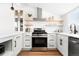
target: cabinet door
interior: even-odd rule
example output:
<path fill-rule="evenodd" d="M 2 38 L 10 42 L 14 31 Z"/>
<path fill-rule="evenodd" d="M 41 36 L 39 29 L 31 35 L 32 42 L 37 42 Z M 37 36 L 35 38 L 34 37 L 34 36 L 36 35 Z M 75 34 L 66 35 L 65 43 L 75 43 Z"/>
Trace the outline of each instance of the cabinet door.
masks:
<path fill-rule="evenodd" d="M 63 44 L 63 40 L 61 35 L 57 35 L 58 39 L 57 37 L 57 48 L 60 52 L 62 55 L 62 52 L 63 48 L 62 50 Z"/>
<path fill-rule="evenodd" d="M 14 55 L 16 55 L 21 51 L 22 45 L 22 36 L 18 35 L 17 35 L 14 40 Z"/>
<path fill-rule="evenodd" d="M 67 57 L 68 53 L 68 37 L 64 35 L 57 35 L 57 48 L 60 52 L 62 55 L 66 55 Z"/>
<path fill-rule="evenodd" d="M 56 35 L 57 39 L 56 40 L 56 45 L 57 49 L 59 49 L 58 45 L 59 47 L 58 43 L 59 45 L 59 37 L 57 33 L 57 37 Z"/>
<path fill-rule="evenodd" d="M 68 56 L 68 36 L 63 36 L 63 49 L 62 47 L 63 51 L 63 53 L 62 51 L 63 55 Z"/>
<path fill-rule="evenodd" d="M 60 35 L 57 35 L 57 49 L 60 50 Z"/>

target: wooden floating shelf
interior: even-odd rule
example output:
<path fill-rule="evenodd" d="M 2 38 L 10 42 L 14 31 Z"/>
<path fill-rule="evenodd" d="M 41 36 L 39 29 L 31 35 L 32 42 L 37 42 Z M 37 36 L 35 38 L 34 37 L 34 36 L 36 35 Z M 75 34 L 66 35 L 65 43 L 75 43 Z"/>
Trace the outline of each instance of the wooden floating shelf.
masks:
<path fill-rule="evenodd" d="M 34 26 L 32 25 L 26 25 L 25 23 L 25 26 Z"/>
<path fill-rule="evenodd" d="M 49 25 L 44 25 L 47 26 L 64 26 L 61 24 L 47 24 Z"/>
<path fill-rule="evenodd" d="M 34 20 L 24 20 L 27 21 L 32 22 Z"/>

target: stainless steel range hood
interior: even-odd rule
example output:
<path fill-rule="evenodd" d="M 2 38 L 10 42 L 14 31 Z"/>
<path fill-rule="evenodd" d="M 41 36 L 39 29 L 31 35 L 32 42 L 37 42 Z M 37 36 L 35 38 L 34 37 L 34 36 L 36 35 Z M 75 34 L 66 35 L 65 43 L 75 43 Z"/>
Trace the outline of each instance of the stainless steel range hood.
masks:
<path fill-rule="evenodd" d="M 37 18 L 33 18 L 34 21 L 45 21 L 45 18 L 42 18 L 42 8 L 37 7 Z"/>

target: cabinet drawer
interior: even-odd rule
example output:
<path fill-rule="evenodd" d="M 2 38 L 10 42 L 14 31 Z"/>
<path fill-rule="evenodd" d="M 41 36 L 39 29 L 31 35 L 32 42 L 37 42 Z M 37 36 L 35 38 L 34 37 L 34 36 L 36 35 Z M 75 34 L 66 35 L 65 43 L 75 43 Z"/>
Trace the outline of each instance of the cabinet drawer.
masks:
<path fill-rule="evenodd" d="M 29 41 L 25 41 L 24 44 L 31 44 L 31 42 Z"/>
<path fill-rule="evenodd" d="M 24 48 L 31 47 L 31 45 L 26 45 L 25 43 Z"/>
<path fill-rule="evenodd" d="M 48 34 L 49 37 L 55 37 L 57 35 L 53 34 Z"/>
<path fill-rule="evenodd" d="M 54 45 L 50 45 L 47 47 L 52 48 L 56 48 L 56 46 Z"/>
<path fill-rule="evenodd" d="M 54 37 L 48 37 L 48 40 L 56 40 L 56 38 Z"/>
<path fill-rule="evenodd" d="M 56 37 L 54 36 L 48 36 L 49 39 L 54 39 Z"/>
<path fill-rule="evenodd" d="M 30 39 L 26 39 L 23 41 L 32 41 Z"/>
<path fill-rule="evenodd" d="M 51 33 L 47 35 L 51 36 L 55 36 L 55 34 Z"/>
<path fill-rule="evenodd" d="M 30 36 L 26 36 L 25 39 L 31 39 L 31 37 Z"/>
<path fill-rule="evenodd" d="M 55 41 L 55 39 L 49 39 L 49 41 Z"/>
<path fill-rule="evenodd" d="M 57 42 L 53 41 L 49 41 L 48 44 L 55 44 Z"/>

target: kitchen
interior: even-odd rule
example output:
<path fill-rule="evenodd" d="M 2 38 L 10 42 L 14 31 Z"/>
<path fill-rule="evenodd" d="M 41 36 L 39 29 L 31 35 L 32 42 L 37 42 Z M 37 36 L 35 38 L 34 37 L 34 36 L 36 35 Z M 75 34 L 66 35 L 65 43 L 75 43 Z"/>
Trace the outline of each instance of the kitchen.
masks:
<path fill-rule="evenodd" d="M 71 4 L 57 3 L 59 4 L 53 3 L 0 3 L 0 28 L 1 26 L 0 31 L 0 56 L 79 56 L 79 51 L 78 53 L 79 45 L 78 47 L 79 41 L 78 42 L 79 37 L 79 26 L 78 22 L 79 22 L 78 18 L 79 16 L 78 17 L 79 11 L 79 4 Z"/>

